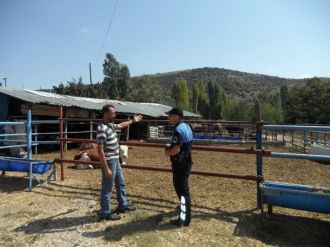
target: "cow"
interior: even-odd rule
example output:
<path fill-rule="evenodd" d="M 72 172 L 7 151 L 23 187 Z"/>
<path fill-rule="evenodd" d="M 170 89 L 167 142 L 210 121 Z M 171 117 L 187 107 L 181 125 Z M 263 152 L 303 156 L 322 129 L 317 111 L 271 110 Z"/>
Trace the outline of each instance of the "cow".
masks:
<path fill-rule="evenodd" d="M 19 135 L 25 133 L 25 129 L 24 125 L 14 125 L 12 126 L 8 125 L 3 128 L 5 134 L 8 134 L 5 139 L 9 141 L 7 142 L 3 142 L 4 146 L 21 145 L 25 143 L 26 139 L 27 138 L 23 135 Z M 23 158 L 27 158 L 27 151 L 22 147 L 11 147 L 9 150 L 9 156 L 14 157 Z M 15 134 L 19 134 L 16 137 Z"/>
<path fill-rule="evenodd" d="M 97 146 L 98 145 L 89 143 L 90 144 L 82 144 L 80 147 L 80 152 L 74 156 L 74 160 L 91 161 L 99 162 L 100 160 L 98 154 Z M 128 157 L 128 146 L 124 145 L 120 145 L 120 163 L 124 165 L 127 163 L 123 160 Z M 94 164 L 93 165 L 86 163 L 76 163 L 75 165 L 76 169 L 80 170 L 85 169 L 90 169 L 99 168 L 99 166 Z"/>

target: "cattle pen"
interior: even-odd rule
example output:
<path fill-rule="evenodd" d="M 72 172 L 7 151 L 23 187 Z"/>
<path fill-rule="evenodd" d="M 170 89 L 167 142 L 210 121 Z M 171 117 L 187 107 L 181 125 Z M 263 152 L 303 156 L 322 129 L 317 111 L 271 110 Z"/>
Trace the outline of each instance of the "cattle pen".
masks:
<path fill-rule="evenodd" d="M 272 213 L 272 207 L 273 205 L 290 207 L 325 213 L 330 213 L 330 198 L 328 194 L 322 195 L 322 199 L 328 203 L 320 208 L 311 206 L 306 207 L 294 206 L 290 202 L 278 203 L 274 198 L 270 199 L 269 189 L 264 186 L 270 182 L 264 184 L 263 169 L 263 157 L 289 158 L 298 159 L 308 159 L 322 161 L 330 161 L 330 155 L 320 155 L 280 152 L 274 152 L 263 148 L 263 130 L 286 130 L 321 131 L 326 133 L 330 132 L 330 126 L 316 126 L 264 125 L 259 116 L 259 121 L 210 121 L 219 124 L 233 126 L 252 126 L 256 131 L 256 146 L 250 148 L 204 145 L 193 145 L 193 150 L 199 151 L 232 153 L 256 155 L 256 174 L 237 174 L 229 173 L 191 170 L 191 174 L 203 176 L 221 177 L 235 179 L 256 181 L 257 207 L 263 211 L 263 203 L 268 203 L 268 213 Z M 68 159 L 64 159 L 64 153 L 66 150 L 67 143 L 95 143 L 93 136 L 93 124 L 99 121 L 95 119 L 74 119 L 64 118 L 64 108 L 60 107 L 59 120 L 54 120 L 32 121 L 32 113 L 31 108 L 28 112 L 26 122 L 1 122 L 0 125 L 26 125 L 26 134 L 16 134 L 16 136 L 25 135 L 26 139 L 25 144 L 5 146 L 1 148 L 23 147 L 27 147 L 27 159 L 31 161 L 32 153 L 32 146 L 40 144 L 59 144 L 60 148 L 60 157 L 51 162 L 54 166 L 53 172 L 47 181 L 54 177 L 56 180 L 56 163 L 60 163 L 61 180 L 64 180 L 64 163 L 77 163 L 98 164 L 98 162 L 86 161 L 80 161 Z M 45 124 L 48 123 L 55 123 L 59 124 L 59 135 L 56 141 L 39 141 L 36 139 L 32 142 L 32 128 L 33 124 Z M 67 125 L 71 122 L 81 123 L 86 122 L 90 124 L 89 139 L 75 138 L 67 138 Z M 149 171 L 166 172 L 171 172 L 171 168 L 164 168 L 134 164 L 126 164 L 123 168 Z M 131 146 L 145 147 L 164 148 L 164 144 L 135 141 L 121 141 L 120 144 Z M 29 189 L 32 190 L 33 166 L 39 161 L 31 162 L 29 164 L 29 168 L 21 170 L 17 168 L 19 171 L 28 172 L 29 176 Z M 7 165 L 0 167 L 4 173 L 16 168 L 8 169 L 8 161 L 10 158 L 6 157 L 2 159 Z M 208 122 L 204 120 L 191 120 L 187 123 L 203 123 Z M 319 191 L 327 191 L 330 189 L 320 187 Z M 14 159 L 16 166 L 20 166 L 17 160 Z M 309 191 L 317 189 L 314 187 L 310 187 Z M 49 171 L 49 166 L 44 172 Z M 4 133 L 4 137 L 9 136 Z M 150 120 L 144 120 L 150 123 Z M 9 140 L 2 140 L 4 142 Z M 285 190 L 285 188 L 280 189 Z"/>
<path fill-rule="evenodd" d="M 314 155 L 307 153 L 291 153 L 284 147 L 273 146 L 266 142 L 265 131 L 290 131 L 303 129 L 310 132 L 329 133 L 329 126 L 304 126 L 270 125 L 258 120 L 249 122 L 231 121 L 188 120 L 188 124 L 218 124 L 247 129 L 256 134 L 254 142 L 232 141 L 195 140 L 193 153 L 195 161 L 191 179 L 195 216 L 191 231 L 205 244 L 209 245 L 214 238 L 218 239 L 218 229 L 228 233 L 225 237 L 246 246 L 248 244 L 259 245 L 250 237 L 258 239 L 265 243 L 273 243 L 267 238 L 272 237 L 275 244 L 285 243 L 298 244 L 297 236 L 301 236 L 302 232 L 306 243 L 326 243 L 328 239 L 326 232 L 330 229 L 327 225 L 329 215 L 327 165 L 309 160 L 319 160 L 323 162 L 330 158 L 325 155 Z M 178 243 L 172 237 L 172 232 L 167 230 L 167 218 L 171 216 L 170 210 L 175 206 L 173 195 L 165 186 L 170 186 L 170 168 L 166 167 L 165 159 L 161 157 L 164 145 L 169 139 L 164 137 L 139 140 L 126 140 L 127 132 L 120 143 L 133 147 L 131 156 L 124 167 L 128 182 L 129 197 L 133 199 L 140 209 L 137 213 L 127 217 L 123 223 L 108 230 L 99 229 L 107 227 L 106 223 L 95 223 L 95 212 L 89 211 L 97 208 L 99 175 L 97 170 L 76 170 L 69 167 L 76 162 L 70 158 L 78 143 L 95 142 L 94 126 L 99 123 L 99 119 L 77 119 L 61 116 L 55 120 L 33 120 L 31 110 L 25 119 L 14 122 L 1 122 L 2 125 L 19 124 L 26 127 L 24 133 L 17 133 L 22 137 L 17 144 L 27 148 L 28 157 L 35 157 L 31 162 L 45 161 L 49 160 L 58 175 L 56 181 L 50 181 L 47 186 L 35 186 L 30 193 L 24 192 L 26 181 L 20 174 L 8 172 L 8 176 L 1 176 L 1 190 L 5 192 L 1 200 L 8 200 L 8 205 L 4 204 L 0 205 L 1 209 L 9 210 L 0 212 L 3 219 L 9 219 L 18 209 L 23 216 L 20 228 L 7 225 L 14 220 L 2 224 L 15 232 L 36 238 L 35 243 L 43 244 L 46 239 L 60 239 L 63 229 L 68 230 L 82 242 L 96 240 L 89 237 L 93 228 L 98 228 L 106 240 L 116 241 L 120 239 L 119 245 L 128 241 L 142 241 L 143 236 L 149 236 L 155 228 L 154 236 L 166 239 L 168 232 L 172 243 Z M 58 129 L 43 133 L 35 131 L 35 125 L 40 126 L 51 122 Z M 305 230 L 296 230 L 295 225 L 303 228 L 311 223 L 318 229 L 308 238 Z M 58 153 L 42 154 L 42 145 L 53 145 L 61 151 Z M 67 129 L 69 125 L 83 125 L 90 129 L 81 132 Z M 147 120 L 143 123 L 158 126 L 167 124 L 166 120 Z M 266 221 L 265 225 L 256 215 L 272 216 L 273 221 Z M 38 137 L 43 134 L 53 135 L 56 139 L 45 141 Z M 272 233 L 280 223 L 282 236 L 276 236 Z M 3 141 L 7 141 L 2 150 L 10 146 L 8 140 L 16 140 L 4 135 Z M 286 230 L 295 229 L 292 237 L 285 234 Z M 19 195 L 24 202 L 12 200 Z M 25 214 L 38 215 L 36 220 L 30 217 Z M 80 231 L 86 232 L 87 236 L 78 236 Z M 315 176 L 309 174 L 301 171 L 314 171 Z M 71 243 L 72 237 L 68 237 L 66 244 Z M 75 207 L 82 211 L 80 215 L 77 211 L 73 211 Z M 273 208 L 278 206 L 276 214 L 273 214 Z M 262 209 L 267 205 L 269 214 Z M 190 235 L 185 230 L 179 234 Z M 192 243 L 194 238 L 192 235 L 188 242 Z M 86 230 L 85 226 L 91 226 L 91 230 Z M 32 180 L 37 175 L 32 172 Z M 42 214 L 36 211 L 43 208 Z M 24 223 L 27 217 L 31 222 Z M 235 228 L 226 229 L 233 224 Z M 24 165 L 20 162 L 16 167 Z M 72 230 L 78 228 L 78 233 Z M 206 230 L 201 230 L 200 225 Z M 22 176 L 26 174 L 24 169 Z"/>

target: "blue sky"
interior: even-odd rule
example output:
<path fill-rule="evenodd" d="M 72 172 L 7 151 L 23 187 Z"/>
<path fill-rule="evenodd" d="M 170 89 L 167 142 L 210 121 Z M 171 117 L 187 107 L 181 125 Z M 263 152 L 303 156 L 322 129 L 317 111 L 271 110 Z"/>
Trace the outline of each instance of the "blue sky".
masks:
<path fill-rule="evenodd" d="M 9 86 L 17 88 L 27 88 L 31 89 L 50 88 L 54 85 L 82 76 L 85 83 L 89 81 L 88 62 L 92 63 L 94 82 L 103 81 L 102 64 L 106 52 L 112 52 L 120 63 L 127 64 L 132 76 L 202 67 L 217 67 L 290 78 L 298 78 L 316 76 L 330 77 L 330 0 L 229 0 L 225 1 L 219 0 L 119 0 L 110 31 L 99 58 L 98 57 L 115 4 L 116 0 L 0 0 L 0 82 L 6 77 Z"/>

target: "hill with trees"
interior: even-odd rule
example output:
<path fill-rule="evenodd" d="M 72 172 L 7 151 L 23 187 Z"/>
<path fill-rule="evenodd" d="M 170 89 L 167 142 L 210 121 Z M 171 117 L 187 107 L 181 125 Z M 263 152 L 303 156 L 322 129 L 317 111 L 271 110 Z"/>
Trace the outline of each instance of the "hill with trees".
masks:
<path fill-rule="evenodd" d="M 129 68 L 124 64 L 120 64 L 111 53 L 107 53 L 103 66 L 104 82 L 91 85 L 83 83 L 82 78 L 69 80 L 65 85 L 61 83 L 53 88 L 56 93 L 79 96 L 98 98 L 107 98 L 128 101 L 161 103 L 169 105 L 175 104 L 186 110 L 201 114 L 205 119 L 249 120 L 253 119 L 253 102 L 258 101 L 261 106 L 262 119 L 271 123 L 309 123 L 330 124 L 330 78 L 290 79 L 252 73 L 248 73 L 220 68 L 202 68 L 134 77 L 130 77 Z"/>
<path fill-rule="evenodd" d="M 269 93 L 278 92 L 279 88 L 284 85 L 291 86 L 298 84 L 305 83 L 307 79 L 289 79 L 272 76 L 237 71 L 220 68 L 212 68 L 207 67 L 203 68 L 193 69 L 174 72 L 153 74 L 154 75 L 146 75 L 138 77 L 132 77 L 132 83 L 137 78 L 146 78 L 160 85 L 164 95 L 170 96 L 174 83 L 179 79 L 183 79 L 187 81 L 188 88 L 192 88 L 193 85 L 202 81 L 205 87 L 207 87 L 208 82 L 211 81 L 222 87 L 229 96 L 237 97 L 244 100 L 252 101 L 254 97 L 258 96 L 260 93 L 269 92 Z"/>

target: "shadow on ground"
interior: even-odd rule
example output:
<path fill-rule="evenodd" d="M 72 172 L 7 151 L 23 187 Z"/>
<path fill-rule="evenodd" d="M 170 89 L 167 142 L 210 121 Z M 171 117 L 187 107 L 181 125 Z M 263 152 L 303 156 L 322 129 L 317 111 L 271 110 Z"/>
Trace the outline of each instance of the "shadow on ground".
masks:
<path fill-rule="evenodd" d="M 14 230 L 17 232 L 23 232 L 27 234 L 46 233 L 72 231 L 76 230 L 76 227 L 81 226 L 85 224 L 88 224 L 97 222 L 97 218 L 96 215 L 76 216 L 64 216 L 74 212 L 78 210 L 69 210 L 69 211 L 38 220 L 32 221 L 19 227 Z"/>
<path fill-rule="evenodd" d="M 276 214 L 269 219 L 262 218 L 260 214 L 256 213 L 251 214 L 242 214 L 237 222 L 234 233 L 235 236 L 251 238 L 258 240 L 266 244 L 280 246 L 325 246 L 330 247 L 330 222 L 310 218 L 286 215 Z"/>
<path fill-rule="evenodd" d="M 29 188 L 29 180 L 27 176 L 25 177 L 17 177 L 2 175 L 0 175 L 0 192 L 5 193 L 11 193 L 19 191 L 28 190 Z M 38 184 L 34 179 L 33 181 L 33 185 L 34 187 L 37 183 Z"/>
<path fill-rule="evenodd" d="M 230 212 L 199 205 L 193 205 L 193 222 L 197 220 L 197 224 L 202 224 L 210 219 L 214 219 L 223 222 L 227 222 L 235 225 L 234 236 L 253 239 L 257 240 L 265 244 L 280 246 L 330 246 L 330 222 L 304 217 L 276 214 L 269 220 L 262 218 L 258 210 L 254 209 L 242 211 Z M 156 198 L 139 195 L 129 195 L 130 198 L 134 200 L 139 209 L 137 213 L 133 213 L 130 217 L 128 222 L 111 225 L 105 229 L 92 232 L 83 232 L 82 235 L 91 238 L 102 238 L 108 241 L 119 241 L 125 236 L 130 236 L 142 233 L 160 231 L 166 231 L 174 228 L 169 223 L 169 218 L 173 217 L 177 214 L 172 211 L 178 202 L 160 198 Z M 76 210 L 69 210 L 69 211 L 38 220 L 34 220 L 15 229 L 15 231 L 30 234 L 74 231 L 82 225 L 96 223 L 98 220 L 94 212 L 89 212 L 88 215 L 78 216 L 73 216 L 69 215 Z M 79 199 L 98 200 L 99 190 L 94 188 L 81 187 L 52 183 L 51 186 L 43 186 L 41 190 L 31 192 L 48 196 L 62 197 L 70 199 L 74 198 Z M 0 177 L 0 192 L 10 193 L 24 190 L 28 188 L 28 179 L 25 177 Z M 65 193 L 54 194 L 56 191 Z"/>
<path fill-rule="evenodd" d="M 216 209 L 205 208 L 194 205 L 193 212 L 194 210 L 193 221 L 198 222 L 194 224 L 202 224 L 207 221 L 213 219 L 234 224 L 235 228 L 233 235 L 239 237 L 251 238 L 259 241 L 265 244 L 280 246 L 330 246 L 330 223 L 325 221 L 303 217 L 275 214 L 270 220 L 262 217 L 257 209 L 252 209 L 234 212 L 229 212 Z M 164 200 L 158 198 L 142 197 L 143 201 L 137 203 L 139 210 L 131 214 L 128 222 L 111 225 L 104 229 L 91 232 L 83 232 L 82 235 L 91 238 L 102 238 L 108 241 L 119 241 L 124 237 L 144 233 L 159 231 L 165 231 L 175 228 L 169 222 L 169 218 L 175 217 L 177 213 L 173 211 L 167 212 L 169 208 L 173 208 L 174 202 L 168 201 L 167 205 L 163 206 Z M 75 210 L 72 210 L 67 212 L 31 222 L 15 229 L 15 231 L 23 232 L 29 234 L 74 231 L 78 227 L 85 224 L 96 223 L 97 219 L 96 215 L 76 216 L 65 216 Z M 159 205 L 158 209 L 150 209 L 150 205 L 155 206 Z"/>

